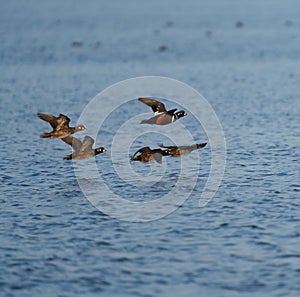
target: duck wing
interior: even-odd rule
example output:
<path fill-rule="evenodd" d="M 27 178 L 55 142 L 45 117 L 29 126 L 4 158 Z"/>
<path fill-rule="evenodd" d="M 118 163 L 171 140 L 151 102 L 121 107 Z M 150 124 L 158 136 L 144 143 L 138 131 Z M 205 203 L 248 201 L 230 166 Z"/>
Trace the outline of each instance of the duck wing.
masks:
<path fill-rule="evenodd" d="M 77 151 L 81 150 L 82 145 L 83 145 L 81 141 L 79 139 L 72 136 L 68 136 L 64 138 L 62 138 L 62 142 L 63 141 L 67 144 L 71 146 L 75 150 L 73 151 Z"/>
<path fill-rule="evenodd" d="M 57 130 L 61 129 L 65 127 L 69 127 L 70 119 L 70 118 L 63 114 L 60 114 L 59 117 L 55 118 L 57 119 L 57 126 L 56 128 Z"/>
<path fill-rule="evenodd" d="M 155 114 L 162 113 L 167 111 L 164 104 L 161 102 L 157 100 L 149 98 L 138 98 L 138 100 L 151 107 L 153 111 Z"/>
<path fill-rule="evenodd" d="M 92 150 L 92 147 L 94 143 L 94 139 L 91 137 L 87 135 L 86 137 L 85 135 L 84 141 L 83 139 L 82 145 L 80 149 L 81 152 L 88 151 Z"/>
<path fill-rule="evenodd" d="M 38 113 L 37 112 L 37 116 L 42 120 L 47 122 L 51 125 L 54 130 L 56 130 L 56 129 L 58 125 L 58 118 L 57 118 L 54 116 L 50 114 Z"/>
<path fill-rule="evenodd" d="M 162 162 L 162 153 L 158 152 L 156 152 L 153 154 L 153 158 L 157 163 L 161 164 Z"/>
<path fill-rule="evenodd" d="M 151 151 L 150 147 L 144 147 L 136 151 L 132 157 L 133 158 L 139 153 L 143 154 L 141 153 L 147 153 L 151 152 Z"/>
<path fill-rule="evenodd" d="M 59 117 L 56 117 L 50 114 L 38 113 L 37 114 L 37 115 L 40 119 L 45 121 L 49 123 L 52 126 L 53 130 L 57 131 L 66 126 L 68 127 L 69 126 L 70 118 L 62 114 L 59 115 Z"/>

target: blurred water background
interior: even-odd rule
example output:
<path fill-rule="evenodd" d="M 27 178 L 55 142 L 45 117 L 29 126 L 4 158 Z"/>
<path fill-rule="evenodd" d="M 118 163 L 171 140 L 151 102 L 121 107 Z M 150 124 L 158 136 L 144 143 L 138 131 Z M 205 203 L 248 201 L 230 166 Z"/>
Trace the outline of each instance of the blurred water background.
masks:
<path fill-rule="evenodd" d="M 300 4 L 297 0 L 228 1 L 120 1 L 46 1 L 23 0 L 19 1 L 1 1 L 0 20 L 0 104 L 1 108 L 0 127 L 0 169 L 1 190 L 0 203 L 0 286 L 1 296 L 175 296 L 299 296 L 300 263 L 299 158 L 300 133 L 299 124 L 300 27 L 299 14 Z M 72 150 L 60 141 L 39 139 L 39 135 L 50 128 L 36 117 L 36 112 L 66 113 L 75 124 L 84 107 L 99 91 L 121 80 L 143 75 L 156 75 L 172 77 L 191 85 L 205 96 L 216 112 L 224 129 L 227 145 L 227 165 L 222 185 L 212 201 L 204 208 L 198 208 L 199 192 L 194 191 L 190 198 L 176 211 L 161 220 L 145 223 L 132 223 L 116 220 L 100 212 L 89 203 L 78 186 L 72 163 L 61 159 Z M 149 187 L 144 199 L 151 199 L 170 189 L 170 182 L 177 179 L 179 159 L 172 159 L 174 168 L 154 189 Z M 113 186 L 120 184 L 120 180 L 111 169 L 110 153 L 97 156 L 97 161 L 108 183 Z M 200 190 L 206 179 L 210 164 L 209 147 L 200 152 L 201 166 L 198 184 Z M 146 112 L 147 107 L 137 102 L 135 106 L 137 113 Z M 198 152 L 185 157 L 186 162 L 191 162 Z M 137 170 L 149 170 L 142 164 L 134 164 Z M 134 191 L 126 198 L 136 200 L 138 194 Z M 104 137 L 96 144 L 109 146 Z"/>

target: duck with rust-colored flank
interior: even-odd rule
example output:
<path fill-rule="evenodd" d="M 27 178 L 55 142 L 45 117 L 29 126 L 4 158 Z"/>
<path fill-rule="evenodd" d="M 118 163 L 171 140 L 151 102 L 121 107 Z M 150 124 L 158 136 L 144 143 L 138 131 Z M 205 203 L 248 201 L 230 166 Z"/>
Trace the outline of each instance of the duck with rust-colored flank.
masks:
<path fill-rule="evenodd" d="M 154 113 L 154 117 L 144 120 L 141 121 L 140 124 L 147 124 L 166 125 L 174 122 L 180 118 L 185 116 L 188 114 L 183 110 L 179 110 L 181 111 L 176 112 L 177 108 L 167 111 L 164 104 L 161 102 L 157 100 L 149 98 L 138 98 L 138 100 L 151 107 Z"/>
<path fill-rule="evenodd" d="M 53 131 L 46 133 L 44 133 L 39 136 L 42 138 L 64 138 L 69 135 L 79 131 L 83 131 L 87 129 L 83 125 L 79 125 L 74 127 L 69 127 L 70 119 L 65 115 L 61 114 L 57 117 L 53 116 L 54 115 L 48 114 L 38 113 L 37 115 L 40 119 L 49 123 L 53 129 Z"/>
<path fill-rule="evenodd" d="M 72 147 L 74 151 L 73 153 L 68 155 L 63 158 L 65 160 L 82 160 L 90 158 L 102 153 L 106 151 L 107 150 L 103 147 L 99 147 L 95 149 L 92 148 L 92 147 L 94 143 L 94 139 L 93 138 L 89 136 L 85 136 L 84 140 L 80 141 L 79 139 L 72 136 L 68 136 L 64 138 L 62 138 L 63 141 Z"/>
<path fill-rule="evenodd" d="M 206 143 L 202 143 L 198 144 L 194 144 L 189 146 L 165 146 L 162 144 L 158 145 L 162 148 L 163 148 L 167 149 L 163 152 L 167 155 L 171 156 L 176 157 L 188 154 L 193 151 L 204 147 L 208 144 Z"/>
<path fill-rule="evenodd" d="M 149 162 L 154 161 L 155 161 L 161 164 L 162 162 L 162 156 L 168 155 L 162 150 L 160 149 L 152 149 L 149 147 L 144 147 L 133 153 L 135 154 L 131 157 L 131 161 Z"/>

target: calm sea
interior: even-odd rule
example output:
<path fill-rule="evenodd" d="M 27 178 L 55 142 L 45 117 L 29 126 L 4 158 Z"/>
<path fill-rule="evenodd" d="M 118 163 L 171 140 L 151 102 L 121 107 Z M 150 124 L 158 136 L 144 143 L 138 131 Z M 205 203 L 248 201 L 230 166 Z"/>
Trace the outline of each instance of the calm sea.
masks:
<path fill-rule="evenodd" d="M 0 125 L 0 177 L 1 185 L 0 208 L 0 296 L 11 296 L 168 296 L 178 297 L 193 296 L 300 296 L 300 210 L 299 155 L 300 139 L 299 118 L 300 110 L 299 89 L 300 67 L 299 2 L 273 0 L 245 2 L 229 1 L 147 1 L 88 1 L 2 1 L 0 16 L 0 104 L 1 108 Z M 203 208 L 198 207 L 199 199 L 210 170 L 211 145 L 180 159 L 170 158 L 161 167 L 165 169 L 162 181 L 140 188 L 124 183 L 112 165 L 111 144 L 115 133 L 114 127 L 132 115 L 149 112 L 149 108 L 136 101 L 110 119 L 110 124 L 102 132 L 95 144 L 107 147 L 108 152 L 95 157 L 102 177 L 114 193 L 126 195 L 128 201 L 151 201 L 170 191 L 180 176 L 180 161 L 185 162 L 191 176 L 198 175 L 197 183 L 190 197 L 172 213 L 160 219 L 145 223 L 126 222 L 113 218 L 92 205 L 81 190 L 72 163 L 61 159 L 72 150 L 59 140 L 38 138 L 41 133 L 50 130 L 50 126 L 38 119 L 36 113 L 68 114 L 75 125 L 84 108 L 97 93 L 121 80 L 144 75 L 156 75 L 172 77 L 188 84 L 200 92 L 208 100 L 222 124 L 227 146 L 226 168 L 223 180 L 214 198 Z M 166 140 L 160 135 L 141 136 L 129 149 L 130 154 L 143 145 L 154 146 Z M 210 141 L 204 131 L 186 116 L 179 122 L 190 128 L 202 143 Z M 151 181 L 152 171 L 157 174 L 161 165 L 131 164 L 136 173 L 147 175 Z M 93 180 L 85 180 L 85 185 L 91 192 L 100 185 Z M 121 159 L 122 174 L 126 176 L 126 159 Z M 199 157 L 201 166 L 194 166 L 194 159 Z M 187 189 L 183 188 L 174 196 L 179 197 Z M 82 139 L 85 133 L 78 133 Z"/>

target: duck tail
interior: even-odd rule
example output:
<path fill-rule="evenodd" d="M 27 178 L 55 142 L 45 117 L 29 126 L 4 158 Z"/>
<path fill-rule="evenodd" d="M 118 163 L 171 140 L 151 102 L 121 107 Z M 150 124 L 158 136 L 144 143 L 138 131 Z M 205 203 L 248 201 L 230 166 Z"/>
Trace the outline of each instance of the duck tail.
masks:
<path fill-rule="evenodd" d="M 142 124 L 149 124 L 148 120 L 143 120 L 139 123 Z"/>
<path fill-rule="evenodd" d="M 197 149 L 205 147 L 207 144 L 208 143 L 199 143 L 201 144 L 196 144 Z"/>
<path fill-rule="evenodd" d="M 51 138 L 51 133 L 44 133 L 40 135 L 40 138 Z"/>

